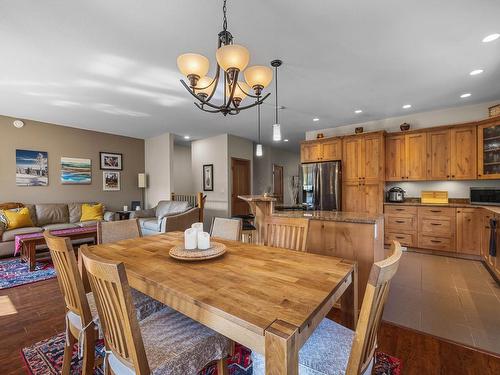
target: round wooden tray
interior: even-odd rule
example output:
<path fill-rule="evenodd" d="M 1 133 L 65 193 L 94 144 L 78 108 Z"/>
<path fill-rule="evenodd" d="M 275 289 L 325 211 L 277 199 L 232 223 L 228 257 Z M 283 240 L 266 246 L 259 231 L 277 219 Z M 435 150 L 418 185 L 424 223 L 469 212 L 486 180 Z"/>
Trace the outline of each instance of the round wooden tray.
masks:
<path fill-rule="evenodd" d="M 195 249 L 191 250 L 187 250 L 184 248 L 184 244 L 176 245 L 170 249 L 169 254 L 172 258 L 180 260 L 191 261 L 197 261 L 211 259 L 218 257 L 222 255 L 226 252 L 226 247 L 224 244 L 216 242 L 211 242 L 211 247 L 205 250 Z"/>

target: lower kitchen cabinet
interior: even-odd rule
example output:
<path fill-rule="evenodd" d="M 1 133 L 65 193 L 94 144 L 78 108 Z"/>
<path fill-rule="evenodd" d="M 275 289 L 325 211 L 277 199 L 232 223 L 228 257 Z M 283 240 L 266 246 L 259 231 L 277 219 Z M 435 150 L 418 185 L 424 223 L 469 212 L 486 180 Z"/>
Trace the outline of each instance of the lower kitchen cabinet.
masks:
<path fill-rule="evenodd" d="M 482 237 L 483 217 L 481 208 L 457 208 L 457 220 L 456 224 L 457 232 L 457 252 L 461 253 L 477 255 L 481 255 Z"/>

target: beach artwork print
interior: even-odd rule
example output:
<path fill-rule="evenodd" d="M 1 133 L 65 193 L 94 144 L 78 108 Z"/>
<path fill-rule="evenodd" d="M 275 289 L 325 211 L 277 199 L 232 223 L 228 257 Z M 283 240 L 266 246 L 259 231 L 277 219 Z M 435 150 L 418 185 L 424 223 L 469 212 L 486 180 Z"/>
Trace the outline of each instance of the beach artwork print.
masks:
<path fill-rule="evenodd" d="M 61 184 L 91 184 L 92 180 L 91 159 L 87 159 L 66 157 L 61 157 Z"/>
<path fill-rule="evenodd" d="M 48 186 L 48 153 L 43 151 L 22 150 L 18 149 L 16 151 L 16 186 Z"/>

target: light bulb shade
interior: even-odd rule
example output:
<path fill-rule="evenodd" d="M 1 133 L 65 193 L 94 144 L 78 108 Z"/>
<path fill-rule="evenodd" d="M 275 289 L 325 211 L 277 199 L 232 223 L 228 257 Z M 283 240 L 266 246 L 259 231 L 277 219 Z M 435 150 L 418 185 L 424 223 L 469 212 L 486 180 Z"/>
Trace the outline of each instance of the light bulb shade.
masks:
<path fill-rule="evenodd" d="M 234 44 L 232 45 L 226 45 L 219 48 L 216 52 L 216 58 L 218 63 L 222 69 L 226 72 L 231 69 L 237 69 L 242 72 L 247 66 L 249 62 L 250 57 L 248 49 L 243 46 Z"/>
<path fill-rule="evenodd" d="M 205 94 L 206 96 L 210 95 L 214 87 L 213 78 L 212 78 L 208 76 L 204 76 L 203 78 L 199 79 L 196 86 L 195 91 L 196 94 Z M 211 85 L 212 82 L 213 84 Z"/>
<path fill-rule="evenodd" d="M 282 138 L 281 133 L 280 124 L 273 124 L 272 128 L 273 132 L 273 141 L 281 141 Z"/>
<path fill-rule="evenodd" d="M 256 155 L 257 157 L 261 157 L 263 154 L 263 148 L 262 144 L 257 144 L 256 147 Z"/>
<path fill-rule="evenodd" d="M 208 73 L 209 67 L 209 60 L 204 56 L 199 54 L 191 53 L 186 53 L 178 56 L 177 61 L 177 66 L 181 73 L 187 77 L 192 75 L 200 77 L 204 77 Z"/>
<path fill-rule="evenodd" d="M 236 99 L 242 100 L 246 97 L 248 92 L 250 91 L 250 87 L 244 82 L 242 81 L 238 81 L 238 85 L 236 86 L 233 98 Z M 226 87 L 226 94 L 228 98 L 230 94 L 230 87 L 228 84 Z"/>
<path fill-rule="evenodd" d="M 147 187 L 146 180 L 146 174 L 144 173 L 139 173 L 138 176 L 138 187 L 141 188 L 145 188 Z"/>
<path fill-rule="evenodd" d="M 273 75 L 272 69 L 266 66 L 252 66 L 247 68 L 244 72 L 244 77 L 246 81 L 250 87 L 254 88 L 259 86 L 263 88 L 267 87 L 270 83 L 272 81 Z"/>

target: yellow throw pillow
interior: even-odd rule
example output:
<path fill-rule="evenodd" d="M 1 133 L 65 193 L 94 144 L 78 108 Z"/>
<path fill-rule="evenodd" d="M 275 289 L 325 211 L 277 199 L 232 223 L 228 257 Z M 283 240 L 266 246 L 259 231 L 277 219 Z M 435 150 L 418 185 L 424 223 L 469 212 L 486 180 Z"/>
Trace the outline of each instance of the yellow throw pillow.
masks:
<path fill-rule="evenodd" d="M 81 217 L 80 221 L 96 221 L 103 220 L 103 205 L 101 204 L 94 204 L 96 205 L 88 204 L 82 204 L 81 213 Z"/>
<path fill-rule="evenodd" d="M 29 208 L 25 207 L 17 211 L 5 210 L 2 211 L 2 215 L 6 218 L 7 226 L 7 230 L 15 229 L 19 228 L 28 227 L 33 227 L 33 223 L 28 209 Z"/>

